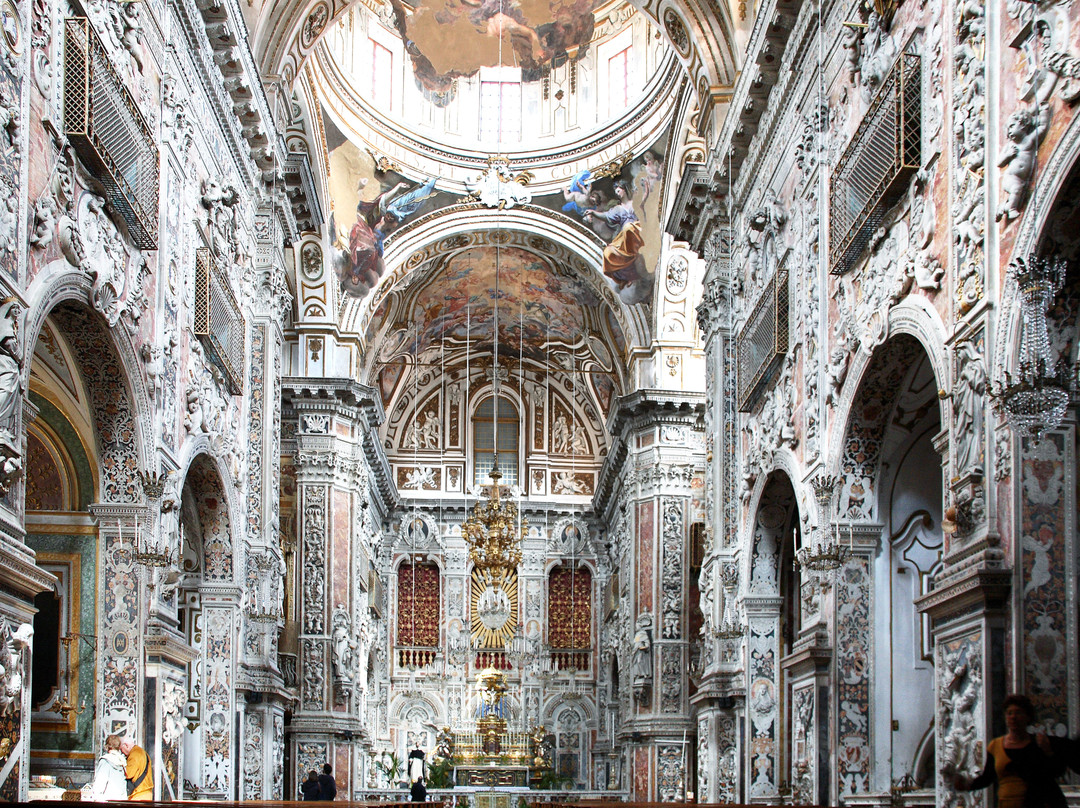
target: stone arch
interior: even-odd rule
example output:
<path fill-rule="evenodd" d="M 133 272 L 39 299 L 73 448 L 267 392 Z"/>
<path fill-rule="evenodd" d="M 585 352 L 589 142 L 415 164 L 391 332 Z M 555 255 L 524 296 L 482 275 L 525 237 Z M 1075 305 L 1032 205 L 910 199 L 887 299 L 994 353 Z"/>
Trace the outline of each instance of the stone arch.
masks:
<path fill-rule="evenodd" d="M 463 205 L 444 209 L 406 224 L 385 241 L 384 261 L 389 270 L 363 300 L 347 299 L 342 303 L 339 321 L 343 330 L 364 335 L 379 308 L 402 283 L 416 281 L 414 271 L 442 255 L 450 256 L 475 247 L 493 244 L 495 236 L 488 232 L 491 222 L 489 209 Z M 526 206 L 503 211 L 499 216 L 504 237 L 501 243 L 509 247 L 519 246 L 550 256 L 588 282 L 594 291 L 610 308 L 628 346 L 647 345 L 651 336 L 651 327 L 646 316 L 621 301 L 609 285 L 602 272 L 603 243 L 589 230 L 580 224 L 545 209 Z M 520 246 L 505 237 L 514 232 L 528 234 Z"/>
<path fill-rule="evenodd" d="M 198 724 L 194 732 L 186 733 L 183 740 L 183 779 L 197 786 L 200 795 L 211 794 L 230 799 L 240 789 L 234 778 L 235 762 L 239 753 L 233 723 L 236 706 L 235 673 L 241 649 L 239 572 L 242 568 L 240 521 L 228 503 L 228 489 L 217 458 L 203 450 L 191 456 L 178 485 L 179 505 L 175 528 L 179 535 L 182 579 L 176 606 L 177 619 L 198 654 L 194 680 L 188 684 L 199 697 L 188 702 L 189 719 Z"/>
<path fill-rule="evenodd" d="M 596 718 L 591 702 L 586 699 L 569 699 L 562 695 L 556 695 L 545 703 L 542 715 L 543 719 L 543 725 L 550 728 L 554 726 L 555 719 L 564 713 L 573 712 L 583 728 L 595 722 Z"/>
<path fill-rule="evenodd" d="M 89 405 L 100 459 L 100 477 L 95 498 L 97 502 L 137 504 L 143 500 L 137 472 L 149 466 L 148 436 L 151 428 L 149 421 L 150 406 L 148 393 L 130 336 L 123 328 L 108 328 L 103 317 L 93 310 L 88 303 L 92 290 L 92 281 L 87 273 L 75 270 L 61 258 L 45 267 L 28 291 L 28 299 L 32 301 L 24 317 L 24 357 L 32 356 L 46 318 L 53 315 L 58 330 L 68 342 L 81 363 L 79 368 L 90 397 Z M 23 390 L 29 389 L 30 362 L 23 362 Z"/>
<path fill-rule="evenodd" d="M 884 788 L 916 764 L 922 728 L 934 715 L 914 704 L 900 719 L 899 733 L 887 724 L 892 717 L 870 709 L 871 704 L 891 703 L 890 690 L 897 682 L 914 691 L 933 687 L 934 678 L 928 650 L 917 651 L 920 635 L 928 634 L 929 627 L 920 628 L 914 601 L 926 593 L 940 556 L 944 479 L 932 473 L 942 462 L 937 454 L 944 417 L 939 392 L 945 367 L 935 319 L 909 305 L 890 325 L 891 337 L 872 352 L 859 354 L 851 386 L 842 396 L 831 444 L 839 484 L 832 521 L 847 533 L 853 554 L 838 576 L 835 594 L 838 683 L 836 693 L 838 742 L 843 763 L 838 775 L 841 796 Z M 876 636 L 890 636 L 890 643 L 876 643 Z M 920 581 L 921 590 L 911 591 L 911 581 Z"/>
<path fill-rule="evenodd" d="M 149 400 L 129 334 L 122 328 L 108 328 L 105 319 L 90 306 L 92 287 L 90 276 L 61 259 L 44 268 L 26 294 L 30 304 L 23 320 L 24 357 L 31 358 L 48 316 L 70 348 L 75 368 L 85 387 L 94 455 L 98 468 L 95 491 L 90 493 L 99 546 L 96 584 L 99 615 L 95 657 L 102 661 L 103 686 L 97 689 L 96 717 L 99 730 L 122 731 L 142 739 L 145 695 L 141 683 L 142 632 L 140 627 L 143 582 L 130 551 L 136 523 L 146 527 L 148 512 L 138 474 L 151 466 Z M 22 390 L 28 390 L 32 361 L 23 361 Z"/>
<path fill-rule="evenodd" d="M 780 659 L 790 652 L 798 627 L 800 598 L 798 578 L 792 564 L 800 523 L 798 502 L 792 478 L 784 471 L 774 471 L 761 483 L 762 489 L 753 512 L 747 581 L 743 597 L 747 620 L 747 745 L 752 751 L 747 762 L 747 795 L 755 800 L 778 796 L 781 781 L 790 781 L 789 763 L 783 744 L 783 725 L 787 702 L 782 685 Z"/>
<path fill-rule="evenodd" d="M 840 475 L 842 480 L 837 509 L 837 518 L 855 522 L 874 521 L 877 517 L 877 487 L 874 482 L 880 461 L 881 442 L 888 414 L 893 410 L 898 392 L 911 369 L 911 363 L 921 354 L 929 356 L 927 348 L 918 337 L 909 333 L 901 333 L 886 341 L 871 354 L 860 353 L 857 358 L 855 383 L 846 390 L 836 413 L 837 427 L 831 437 L 829 455 L 836 465 L 831 471 Z"/>
<path fill-rule="evenodd" d="M 438 726 L 444 723 L 444 712 L 437 701 L 424 694 L 419 697 L 408 697 L 404 696 L 394 699 L 390 718 L 404 724 L 411 723 L 423 724 L 428 723 Z"/>
<path fill-rule="evenodd" d="M 239 498 L 237 481 L 232 478 L 232 473 L 224 459 L 215 454 L 210 438 L 205 434 L 189 435 L 181 447 L 178 459 L 178 468 L 174 474 L 176 491 L 180 492 L 192 466 L 195 462 L 211 464 L 221 480 L 221 486 L 230 516 L 229 523 L 234 543 L 243 538 L 241 517 L 243 506 Z"/>

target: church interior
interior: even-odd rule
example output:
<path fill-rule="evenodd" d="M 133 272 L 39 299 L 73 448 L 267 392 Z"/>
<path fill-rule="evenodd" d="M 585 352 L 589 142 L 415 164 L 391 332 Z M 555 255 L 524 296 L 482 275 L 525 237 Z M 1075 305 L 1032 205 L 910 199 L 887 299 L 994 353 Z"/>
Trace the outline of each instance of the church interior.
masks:
<path fill-rule="evenodd" d="M 113 734 L 144 748 L 156 800 L 293 800 L 309 773 L 330 764 L 340 800 L 398 799 L 418 777 L 457 808 L 518 808 L 521 799 L 869 806 L 987 805 L 956 785 L 981 771 L 1010 693 L 1032 699 L 1031 729 L 1061 740 L 1080 734 L 1080 541 L 1077 536 L 1080 262 L 1080 0 L 0 0 L 0 799 L 56 798 L 88 786 Z M 1062 780 L 1069 805 L 1080 805 L 1080 778 Z"/>

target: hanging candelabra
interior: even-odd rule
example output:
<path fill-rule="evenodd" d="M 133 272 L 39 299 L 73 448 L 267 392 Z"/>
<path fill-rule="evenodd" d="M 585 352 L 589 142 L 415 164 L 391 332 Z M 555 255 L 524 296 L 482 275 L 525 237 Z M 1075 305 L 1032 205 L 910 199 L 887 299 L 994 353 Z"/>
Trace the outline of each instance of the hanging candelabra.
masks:
<path fill-rule="evenodd" d="M 734 608 L 726 613 L 719 626 L 713 631 L 715 638 L 723 640 L 731 640 L 741 638 L 745 633 L 745 626 Z"/>
<path fill-rule="evenodd" d="M 489 475 L 492 484 L 482 487 L 482 499 L 476 503 L 471 514 L 462 526 L 462 533 L 468 549 L 470 562 L 483 574 L 486 583 L 497 589 L 503 576 L 499 573 L 514 571 L 522 560 L 521 544 L 528 521 L 519 516 L 518 507 L 509 496 L 509 488 L 500 484 L 501 476 L 496 463 Z"/>
<path fill-rule="evenodd" d="M 851 556 L 850 542 L 847 548 L 841 543 L 837 527 L 829 529 L 829 512 L 833 493 L 840 482 L 838 478 L 830 475 L 817 475 L 811 482 L 818 505 L 818 513 L 822 523 L 811 532 L 810 541 L 795 552 L 794 563 L 797 568 L 819 573 L 835 571 L 844 565 Z"/>
<path fill-rule="evenodd" d="M 153 513 L 162 497 L 170 473 L 144 472 L 138 473 L 146 497 L 152 504 L 148 528 L 142 528 L 139 515 L 135 513 L 134 528 L 134 539 L 131 557 L 133 562 L 148 569 L 163 568 L 173 563 L 173 554 L 168 536 L 160 528 L 160 523 L 153 519 Z"/>
<path fill-rule="evenodd" d="M 1020 306 L 1020 339 L 1017 369 L 1012 373 L 1006 371 L 992 389 L 993 398 L 1015 434 L 1040 442 L 1045 434 L 1059 425 L 1064 417 L 1070 398 L 1070 380 L 1066 362 L 1052 358 L 1047 322 L 1047 311 L 1065 282 L 1066 264 L 1064 258 L 1032 255 L 1026 259 L 1014 257 L 1008 268 L 1008 280 L 1016 285 Z"/>

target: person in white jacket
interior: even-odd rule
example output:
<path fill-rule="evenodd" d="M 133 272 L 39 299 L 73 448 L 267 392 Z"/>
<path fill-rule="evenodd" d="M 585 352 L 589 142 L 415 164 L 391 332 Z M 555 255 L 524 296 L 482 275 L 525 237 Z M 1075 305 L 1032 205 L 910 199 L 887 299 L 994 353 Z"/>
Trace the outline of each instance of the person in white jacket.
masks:
<path fill-rule="evenodd" d="M 125 778 L 126 757 L 120 749 L 121 738 L 117 735 L 108 735 L 105 740 L 104 751 L 96 766 L 94 777 L 90 785 L 90 800 L 97 801 L 127 800 L 128 796 Z"/>

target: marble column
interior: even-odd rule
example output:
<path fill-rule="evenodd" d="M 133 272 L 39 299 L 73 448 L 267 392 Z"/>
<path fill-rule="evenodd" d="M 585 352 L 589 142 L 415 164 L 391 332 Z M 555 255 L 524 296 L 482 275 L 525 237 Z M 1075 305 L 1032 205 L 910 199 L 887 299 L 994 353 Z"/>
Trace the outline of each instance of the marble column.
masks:
<path fill-rule="evenodd" d="M 682 800 L 695 783 L 688 776 L 697 738 L 688 700 L 690 652 L 688 593 L 689 589 L 689 522 L 693 486 L 704 474 L 704 440 L 698 424 L 705 397 L 700 394 L 652 391 L 628 396 L 620 402 L 612 422 L 616 446 L 608 455 L 619 462 L 607 465 L 599 487 L 599 511 L 607 512 L 608 524 L 618 524 L 613 551 L 618 568 L 625 570 L 628 580 L 627 597 L 619 603 L 619 620 L 625 628 L 628 647 L 615 649 L 632 699 L 622 705 L 626 711 L 620 737 L 628 742 L 629 789 L 634 800 Z"/>
<path fill-rule="evenodd" d="M 377 456 L 373 440 L 383 413 L 375 392 L 348 379 L 285 379 L 286 394 L 297 420 L 295 457 L 298 513 L 297 570 L 299 705 L 293 716 L 288 742 L 292 767 L 289 788 L 295 790 L 309 771 L 330 762 L 343 797 L 362 785 L 358 766 L 360 749 L 368 737 L 360 695 L 362 630 L 368 620 L 368 592 L 373 538 L 364 528 L 364 512 L 374 503 L 369 479 L 389 479 L 388 470 L 372 473 L 370 464 Z"/>

